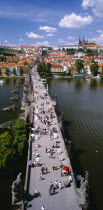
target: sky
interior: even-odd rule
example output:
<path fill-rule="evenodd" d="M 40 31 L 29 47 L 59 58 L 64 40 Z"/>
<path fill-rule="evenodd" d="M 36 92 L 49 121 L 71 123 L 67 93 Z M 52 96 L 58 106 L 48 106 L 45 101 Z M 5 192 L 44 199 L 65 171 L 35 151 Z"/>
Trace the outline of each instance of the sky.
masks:
<path fill-rule="evenodd" d="M 42 46 L 40 45 L 47 46 L 63 46 L 73 44 L 77 44 L 79 37 L 84 37 L 94 41 L 97 44 L 103 45 L 103 0 L 55 0 L 4 0 L 0 2 L 0 44 L 8 46 Z"/>

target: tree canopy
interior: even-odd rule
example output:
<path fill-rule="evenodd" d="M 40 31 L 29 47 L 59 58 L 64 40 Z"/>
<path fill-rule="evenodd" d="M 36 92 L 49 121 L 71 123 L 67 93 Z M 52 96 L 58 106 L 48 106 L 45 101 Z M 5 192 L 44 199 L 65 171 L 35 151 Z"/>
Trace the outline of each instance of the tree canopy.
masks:
<path fill-rule="evenodd" d="M 18 157 L 22 155 L 27 141 L 28 124 L 22 119 L 18 118 L 18 119 L 13 121 L 12 123 L 12 127 L 11 132 L 12 133 L 6 132 L 0 135 L 0 168 L 4 168 L 8 165 L 10 160 L 13 159 L 15 153 L 16 155 L 17 153 Z"/>
<path fill-rule="evenodd" d="M 16 68 L 13 68 L 13 74 L 16 75 Z"/>
<path fill-rule="evenodd" d="M 98 72 L 98 67 L 99 69 L 98 64 L 99 63 L 95 63 L 91 65 L 90 68 L 91 71 L 94 76 L 97 76 Z"/>
<path fill-rule="evenodd" d="M 71 48 L 67 48 L 66 51 L 68 55 L 71 55 L 76 53 L 76 49 Z"/>
<path fill-rule="evenodd" d="M 49 63 L 46 64 L 45 62 L 40 62 L 42 63 L 38 64 L 38 68 L 37 69 L 40 75 L 41 76 L 45 77 L 51 75 L 51 70 L 50 72 L 51 64 Z"/>
<path fill-rule="evenodd" d="M 94 55 L 98 56 L 98 50 L 86 49 L 85 53 L 86 53 L 87 56 L 96 56 Z"/>
<path fill-rule="evenodd" d="M 29 65 L 28 61 L 26 61 L 22 64 L 26 65 Z"/>
<path fill-rule="evenodd" d="M 11 136 L 9 132 L 6 132 L 0 135 L 0 150 L 4 150 L 11 147 L 12 140 Z"/>
<path fill-rule="evenodd" d="M 9 69 L 7 68 L 5 73 L 6 73 L 7 76 L 9 76 Z"/>
<path fill-rule="evenodd" d="M 23 73 L 23 70 L 21 66 L 20 68 L 19 72 L 20 70 L 20 75 L 24 74 Z"/>
<path fill-rule="evenodd" d="M 27 123 L 22 119 L 18 118 L 18 119 L 13 121 L 12 124 L 12 131 L 13 141 L 13 145 L 15 149 L 17 152 L 22 153 L 25 143 L 27 139 Z M 21 148 L 20 146 L 21 144 Z"/>
<path fill-rule="evenodd" d="M 80 59 L 78 59 L 77 61 L 76 59 L 75 66 L 75 67 L 78 73 L 81 73 L 82 69 L 84 69 L 84 61 Z"/>
<path fill-rule="evenodd" d="M 7 164 L 10 158 L 11 160 L 12 157 L 12 153 L 11 148 L 12 142 L 12 138 L 9 132 L 6 132 L 0 135 L 0 168 L 5 167 L 6 167 Z"/>
<path fill-rule="evenodd" d="M 6 60 L 7 60 L 5 56 L 0 56 L 0 62 L 6 62 Z"/>

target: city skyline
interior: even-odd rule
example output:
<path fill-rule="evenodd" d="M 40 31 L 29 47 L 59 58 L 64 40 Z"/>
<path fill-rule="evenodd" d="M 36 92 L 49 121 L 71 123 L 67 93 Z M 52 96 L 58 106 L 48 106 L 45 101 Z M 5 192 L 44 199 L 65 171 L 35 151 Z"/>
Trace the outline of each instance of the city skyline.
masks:
<path fill-rule="evenodd" d="M 60 46 L 73 44 L 77 44 L 79 37 L 85 36 L 85 38 L 92 40 L 98 44 L 103 45 L 103 27 L 102 23 L 103 13 L 103 7 L 102 0 L 78 0 L 78 2 L 75 0 L 68 2 L 68 0 L 64 2 L 56 0 L 45 0 L 44 2 L 41 0 L 29 0 L 31 1 L 17 0 L 15 2 L 12 0 L 9 1 L 5 0 L 0 3 L 0 28 L 1 26 L 0 42 L 2 45 L 11 46 L 32 45 L 35 46 L 45 45 L 46 46 Z"/>

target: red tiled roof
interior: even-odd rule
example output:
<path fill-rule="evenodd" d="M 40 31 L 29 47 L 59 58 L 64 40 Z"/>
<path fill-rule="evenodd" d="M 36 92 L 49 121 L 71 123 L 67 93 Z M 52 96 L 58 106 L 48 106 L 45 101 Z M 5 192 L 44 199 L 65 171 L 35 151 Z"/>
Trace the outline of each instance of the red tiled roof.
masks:
<path fill-rule="evenodd" d="M 63 70 L 63 66 L 59 64 L 52 64 L 51 68 L 62 68 Z"/>
<path fill-rule="evenodd" d="M 100 67 L 103 67 L 103 63 L 101 63 L 97 65 Z"/>

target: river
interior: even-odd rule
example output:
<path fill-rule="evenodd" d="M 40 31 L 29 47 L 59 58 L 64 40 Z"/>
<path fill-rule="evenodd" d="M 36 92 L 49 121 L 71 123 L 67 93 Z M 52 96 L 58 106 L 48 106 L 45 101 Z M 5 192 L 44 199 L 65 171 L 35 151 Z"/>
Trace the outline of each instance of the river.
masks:
<path fill-rule="evenodd" d="M 16 119 L 21 112 L 21 100 L 23 91 L 23 87 L 24 79 L 11 79 L 7 78 L 9 79 L 4 79 L 4 81 L 3 85 L 0 81 L 0 124 L 11 120 Z M 24 181 L 24 175 L 25 171 L 24 166 L 25 160 L 20 161 L 22 162 L 19 161 L 16 166 L 16 167 L 11 169 L 11 173 L 10 174 L 3 177 L 0 177 L 0 209 L 3 210 L 11 210 L 11 187 L 12 183 L 16 178 L 19 172 L 22 172 L 22 181 Z M 15 89 L 15 86 L 18 86 L 18 94 L 19 100 L 16 101 L 8 99 L 11 97 L 16 96 L 16 94 L 11 92 L 12 91 Z M 4 109 L 2 108 L 15 104 L 16 109 L 13 111 L 5 111 L 1 110 Z M 0 128 L 0 133 L 2 133 L 5 131 L 1 129 Z"/>
<path fill-rule="evenodd" d="M 102 165 L 103 159 L 103 96 L 102 98 L 103 92 L 103 81 L 76 79 L 49 79 L 48 82 L 49 88 L 49 92 L 52 97 L 57 95 L 58 104 L 60 112 L 64 114 L 65 124 L 67 129 L 66 133 L 66 137 L 68 141 L 72 142 L 73 147 L 73 151 L 72 155 L 71 160 L 73 167 L 74 173 L 85 173 L 87 170 L 89 174 L 89 185 L 90 191 L 89 200 L 92 206 L 89 210 L 103 210 L 103 201 L 102 197 L 103 193 L 103 169 Z M 0 123 L 6 122 L 6 121 L 17 118 L 17 117 L 20 112 L 21 100 L 22 96 L 23 82 L 22 80 L 16 80 L 6 79 L 3 85 L 0 85 Z M 18 168 L 17 171 L 14 171 L 11 176 L 6 177 L 0 179 L 0 206 L 2 210 L 11 209 L 11 183 L 15 180 L 19 170 Z M 14 86 L 20 84 L 19 91 L 19 101 L 13 101 L 8 99 L 16 94 L 10 92 L 14 89 Z M 17 109 L 14 111 L 10 111 L 8 112 L 2 111 L 2 108 L 12 104 L 15 104 Z"/>
<path fill-rule="evenodd" d="M 99 210 L 103 210 L 103 169 L 102 165 L 103 159 L 103 81 L 100 81 L 88 79 L 48 79 L 49 92 L 52 97 L 57 96 L 58 104 L 60 112 L 64 114 L 64 119 L 66 123 L 67 132 L 66 138 L 71 141 L 74 149 L 72 155 L 71 160 L 73 167 L 74 173 L 85 173 L 87 170 L 89 174 L 89 191 L 88 198 L 91 205 L 90 209 L 92 210 L 96 209 Z"/>

